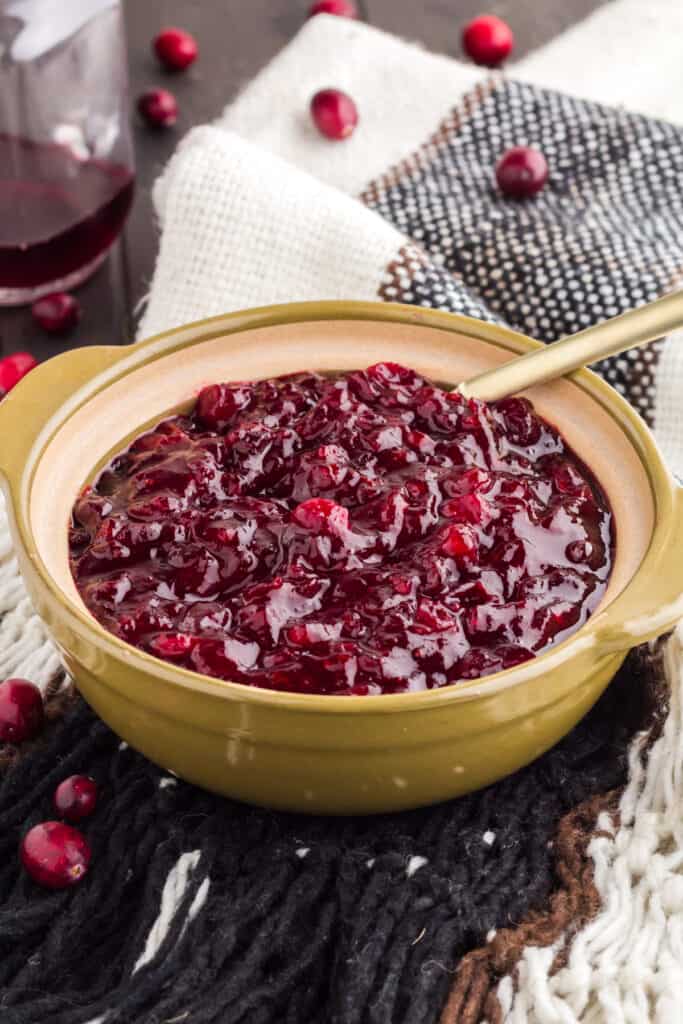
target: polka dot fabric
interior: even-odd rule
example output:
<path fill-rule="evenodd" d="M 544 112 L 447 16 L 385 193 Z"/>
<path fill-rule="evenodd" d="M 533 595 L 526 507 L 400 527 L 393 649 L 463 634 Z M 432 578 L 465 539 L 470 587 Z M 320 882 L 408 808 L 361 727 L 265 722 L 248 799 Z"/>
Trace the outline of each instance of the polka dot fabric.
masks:
<path fill-rule="evenodd" d="M 683 260 L 683 131 L 673 125 L 500 78 L 493 78 L 468 95 L 421 150 L 366 188 L 362 199 L 413 241 L 390 269 L 380 292 L 383 299 L 426 305 L 502 321 L 527 334 L 549 342 L 651 300 L 679 285 Z M 548 159 L 550 175 L 546 189 L 530 200 L 505 199 L 495 185 L 494 166 L 501 153 L 515 144 L 538 147 Z M 609 359 L 596 367 L 648 420 L 652 421 L 658 346 Z"/>
<path fill-rule="evenodd" d="M 396 259 L 388 268 L 380 289 L 380 297 L 386 301 L 403 302 L 450 311 L 493 322 L 499 322 L 499 318 L 493 315 L 484 304 L 470 294 L 460 278 L 439 265 L 434 256 L 430 257 L 418 246 L 409 244 L 401 249 Z"/>

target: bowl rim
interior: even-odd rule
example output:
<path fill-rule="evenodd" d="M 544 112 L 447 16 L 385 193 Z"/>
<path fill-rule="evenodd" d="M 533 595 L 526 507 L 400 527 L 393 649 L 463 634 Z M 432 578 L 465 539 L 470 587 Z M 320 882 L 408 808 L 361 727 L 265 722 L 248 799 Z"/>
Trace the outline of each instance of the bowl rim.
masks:
<path fill-rule="evenodd" d="M 0 478 L 8 491 L 20 543 L 42 587 L 58 605 L 60 616 L 85 640 L 127 665 L 170 685 L 251 704 L 337 714 L 384 713 L 425 710 L 448 703 L 487 698 L 546 674 L 569 659 L 592 648 L 601 660 L 619 653 L 618 645 L 600 645 L 600 634 L 618 631 L 622 621 L 612 613 L 640 576 L 658 538 L 665 547 L 671 531 L 678 489 L 647 426 L 623 397 L 589 369 L 578 370 L 568 378 L 605 409 L 627 437 L 643 465 L 650 484 L 656 515 L 647 550 L 640 564 L 623 591 L 566 640 L 522 664 L 484 677 L 452 683 L 438 688 L 392 694 L 353 696 L 296 693 L 222 680 L 181 668 L 131 646 L 107 631 L 92 615 L 69 599 L 53 579 L 38 550 L 30 524 L 28 502 L 34 475 L 45 447 L 64 422 L 95 395 L 139 367 L 175 351 L 225 335 L 262 327 L 313 321 L 358 320 L 401 323 L 450 331 L 497 345 L 515 354 L 543 344 L 512 329 L 450 312 L 394 303 L 341 300 L 279 304 L 222 314 L 169 330 L 130 345 L 75 348 L 43 364 L 11 391 L 2 405 L 18 409 L 24 394 L 60 362 L 63 369 L 79 367 L 77 389 L 64 389 L 64 395 L 52 395 L 47 417 L 34 429 L 27 429 L 13 445 L 15 457 L 4 470 L 0 455 Z M 628 637 L 620 649 L 629 647 Z"/>

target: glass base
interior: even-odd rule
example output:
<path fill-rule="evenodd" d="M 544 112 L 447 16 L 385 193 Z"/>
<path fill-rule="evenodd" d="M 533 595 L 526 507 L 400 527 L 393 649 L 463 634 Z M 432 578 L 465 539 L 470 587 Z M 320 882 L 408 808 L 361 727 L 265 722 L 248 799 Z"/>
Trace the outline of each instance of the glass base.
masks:
<path fill-rule="evenodd" d="M 110 250 L 111 245 L 98 255 L 94 260 L 68 275 L 60 279 L 29 288 L 0 288 L 0 306 L 19 306 L 32 303 L 43 296 L 59 291 L 71 291 L 83 283 L 95 273 L 105 260 Z"/>

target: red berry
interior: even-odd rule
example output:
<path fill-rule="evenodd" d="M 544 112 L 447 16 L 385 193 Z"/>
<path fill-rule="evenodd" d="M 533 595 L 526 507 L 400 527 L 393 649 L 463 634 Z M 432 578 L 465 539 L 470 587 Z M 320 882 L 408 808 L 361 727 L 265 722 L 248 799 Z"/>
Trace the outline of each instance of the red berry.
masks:
<path fill-rule="evenodd" d="M 232 423 L 240 412 L 248 407 L 253 400 L 253 385 L 238 383 L 209 385 L 200 392 L 197 401 L 197 414 L 204 424 L 212 429 L 224 428 Z"/>
<path fill-rule="evenodd" d="M 54 794 L 54 806 L 58 814 L 69 821 L 75 822 L 87 817 L 94 811 L 97 802 L 98 788 L 94 780 L 86 776 L 78 775 L 72 775 L 61 782 L 57 787 Z"/>
<path fill-rule="evenodd" d="M 196 645 L 196 638 L 182 633 L 170 633 L 166 634 L 160 634 L 150 642 L 150 648 L 154 654 L 162 658 L 170 659 L 183 657 L 191 652 Z"/>
<path fill-rule="evenodd" d="M 445 530 L 441 544 L 441 549 L 443 553 L 456 559 L 473 559 L 477 553 L 477 541 L 469 525 L 451 525 Z"/>
<path fill-rule="evenodd" d="M 478 17 L 469 22 L 465 27 L 462 34 L 462 44 L 466 54 L 477 64 L 492 67 L 500 65 L 510 54 L 514 46 L 514 36 L 508 24 L 497 16 L 485 14 Z"/>
<path fill-rule="evenodd" d="M 305 529 L 315 534 L 332 529 L 337 531 L 342 531 L 348 528 L 348 509 L 328 499 L 315 497 L 306 500 L 298 505 L 292 512 L 292 516 L 295 522 Z"/>
<path fill-rule="evenodd" d="M 308 646 L 310 643 L 307 627 L 305 624 L 295 624 L 287 628 L 286 634 L 288 642 L 293 645 L 298 646 Z"/>
<path fill-rule="evenodd" d="M 158 88 L 147 91 L 140 96 L 137 103 L 138 111 L 142 117 L 151 127 L 160 128 L 172 127 L 176 122 L 178 115 L 178 108 L 176 100 L 172 93 L 164 89 Z"/>
<path fill-rule="evenodd" d="M 495 172 L 498 185 L 505 195 L 516 198 L 524 198 L 533 195 L 542 189 L 548 179 L 548 166 L 545 158 L 541 152 L 533 148 L 524 146 L 518 146 L 507 150 L 498 161 Z"/>
<path fill-rule="evenodd" d="M 43 701 L 41 692 L 35 684 L 21 678 L 11 678 L 0 684 L 0 742 L 20 743 L 35 736 L 41 729 L 43 722 Z"/>
<path fill-rule="evenodd" d="M 349 0 L 317 0 L 310 8 L 308 18 L 322 13 L 355 19 L 358 18 L 358 10 L 355 4 Z"/>
<path fill-rule="evenodd" d="M 0 360 L 0 398 L 10 391 L 27 373 L 37 365 L 37 361 L 30 353 L 24 352 L 16 352 Z"/>
<path fill-rule="evenodd" d="M 328 138 L 335 140 L 341 140 L 347 138 L 353 133 L 358 121 L 358 113 L 354 101 L 345 93 L 336 89 L 325 89 L 316 93 L 311 100 L 311 113 L 314 121 L 319 131 Z"/>
<path fill-rule="evenodd" d="M 478 494 L 471 493 L 446 501 L 442 506 L 442 514 L 447 517 L 455 519 L 460 522 L 477 525 L 490 522 L 492 516 L 490 507 L 485 498 Z"/>
<path fill-rule="evenodd" d="M 153 41 L 153 49 L 162 65 L 169 70 L 183 70 L 193 63 L 198 55 L 198 46 L 194 37 L 186 31 L 176 27 L 167 27 L 160 32 Z"/>
<path fill-rule="evenodd" d="M 28 874 L 37 883 L 51 889 L 64 889 L 79 882 L 87 872 L 91 854 L 90 848 L 84 836 L 77 830 L 69 825 L 54 821 L 47 821 L 34 826 L 25 836 L 21 845 L 21 861 Z"/>
<path fill-rule="evenodd" d="M 34 302 L 32 308 L 33 320 L 46 332 L 56 334 L 66 333 L 75 327 L 81 316 L 81 306 L 77 299 L 68 292 L 55 292 L 39 299 Z"/>

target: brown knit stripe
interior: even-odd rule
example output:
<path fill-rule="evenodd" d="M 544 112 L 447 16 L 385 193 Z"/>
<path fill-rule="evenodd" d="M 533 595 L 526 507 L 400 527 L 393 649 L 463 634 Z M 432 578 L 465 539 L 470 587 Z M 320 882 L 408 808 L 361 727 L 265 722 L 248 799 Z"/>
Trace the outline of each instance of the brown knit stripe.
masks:
<path fill-rule="evenodd" d="M 379 202 L 382 193 L 405 179 L 409 179 L 415 172 L 425 170 L 436 157 L 440 148 L 449 142 L 453 135 L 458 133 L 464 123 L 476 107 L 484 101 L 497 87 L 499 76 L 492 75 L 485 81 L 477 85 L 473 90 L 462 97 L 458 106 L 452 109 L 441 122 L 433 134 L 416 150 L 408 157 L 400 161 L 366 187 L 359 197 L 362 202 L 373 206 Z"/>
<path fill-rule="evenodd" d="M 406 243 L 398 252 L 393 260 L 387 266 L 378 291 L 378 296 L 382 301 L 395 302 L 405 302 L 405 293 L 413 288 L 415 274 L 429 267 L 431 261 L 429 256 L 418 246 L 412 243 Z"/>
<path fill-rule="evenodd" d="M 501 978 L 513 972 L 527 946 L 548 947 L 564 936 L 564 942 L 553 964 L 553 972 L 566 965 L 573 937 L 600 911 L 601 902 L 594 880 L 592 859 L 587 852 L 592 839 L 601 834 L 595 826 L 602 811 L 611 812 L 616 828 L 622 788 L 589 799 L 572 810 L 561 821 L 553 845 L 556 858 L 555 869 L 558 884 L 545 909 L 531 913 L 516 927 L 499 930 L 490 943 L 465 955 L 458 965 L 447 1003 L 443 1011 L 440 1024 L 502 1024 L 502 1011 L 495 991 Z M 634 672 L 634 685 L 643 686 L 643 712 L 641 738 L 646 733 L 641 756 L 646 759 L 650 748 L 661 733 L 668 709 L 669 691 L 663 668 L 663 641 L 651 653 L 643 650 L 638 671 Z"/>

